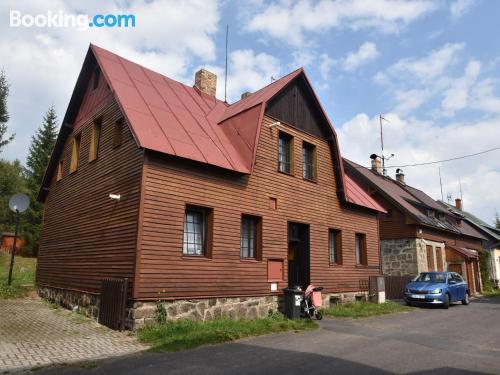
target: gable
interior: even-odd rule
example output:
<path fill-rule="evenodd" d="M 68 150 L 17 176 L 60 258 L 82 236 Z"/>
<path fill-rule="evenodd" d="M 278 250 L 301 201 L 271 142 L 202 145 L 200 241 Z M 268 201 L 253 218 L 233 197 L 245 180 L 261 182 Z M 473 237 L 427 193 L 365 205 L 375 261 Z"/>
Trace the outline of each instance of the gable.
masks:
<path fill-rule="evenodd" d="M 321 109 L 315 101 L 314 96 L 304 78 L 300 77 L 293 81 L 271 100 L 269 102 L 266 107 L 266 114 L 295 127 L 307 133 L 322 138 L 327 139 L 330 134 L 330 125 L 325 119 Z"/>

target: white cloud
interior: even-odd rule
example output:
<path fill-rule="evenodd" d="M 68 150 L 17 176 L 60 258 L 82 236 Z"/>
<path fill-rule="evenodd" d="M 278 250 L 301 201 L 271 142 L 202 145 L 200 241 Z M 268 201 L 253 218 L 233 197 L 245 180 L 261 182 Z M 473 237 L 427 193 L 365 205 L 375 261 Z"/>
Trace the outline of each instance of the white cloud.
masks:
<path fill-rule="evenodd" d="M 394 98 L 397 104 L 393 111 L 399 114 L 406 114 L 411 112 L 422 106 L 432 95 L 429 89 L 411 89 L 407 90 L 395 91 Z"/>
<path fill-rule="evenodd" d="M 12 86 L 8 104 L 11 117 L 8 128 L 17 134 L 15 142 L 8 146 L 2 156 L 11 159 L 15 157 L 24 159 L 31 135 L 40 123 L 41 116 L 51 104 L 55 104 L 61 121 L 67 105 L 87 49 L 90 42 L 94 43 L 169 76 L 183 80 L 191 72 L 193 60 L 209 63 L 215 60 L 216 54 L 215 35 L 220 16 L 217 2 L 213 0 L 195 0 L 179 2 L 171 0 L 161 0 L 126 2 L 105 2 L 94 0 L 82 2 L 68 2 L 60 0 L 42 2 L 5 1 L 0 3 L 0 17 L 8 21 L 9 9 L 18 9 L 24 14 L 47 14 L 48 9 L 55 12 L 95 14 L 97 9 L 100 13 L 136 14 L 136 28 L 127 29 L 92 28 L 84 32 L 69 28 L 10 28 L 7 21 L 0 24 L 0 61 Z"/>
<path fill-rule="evenodd" d="M 332 59 L 328 54 L 324 53 L 320 55 L 320 64 L 319 66 L 320 74 L 323 80 L 328 80 L 330 75 L 330 71 L 332 67 L 336 64 L 336 60 Z"/>
<path fill-rule="evenodd" d="M 496 113 L 500 113 L 500 79 L 487 78 L 478 82 L 472 90 L 471 97 L 471 107 L 477 109 L 489 112 Z M 497 89 L 498 94 L 494 93 Z"/>
<path fill-rule="evenodd" d="M 384 141 L 386 152 L 396 154 L 386 165 L 400 165 L 438 160 L 473 153 L 498 146 L 498 130 L 500 126 L 500 117 L 495 117 L 488 120 L 474 122 L 454 123 L 444 127 L 439 124 L 427 121 L 420 121 L 412 117 L 407 118 L 401 117 L 394 113 L 389 113 L 384 115 L 390 122 L 384 122 Z M 478 215 L 487 221 L 491 221 L 495 210 L 500 210 L 500 196 L 495 188 L 500 182 L 500 150 L 491 153 L 442 164 L 441 169 L 445 199 L 448 192 L 454 197 L 460 196 L 458 180 L 461 179 L 465 208 Z M 380 152 L 379 123 L 378 116 L 369 117 L 366 113 L 361 113 L 337 128 L 341 151 L 344 156 L 365 166 L 369 166 L 369 154 Z M 421 189 L 436 199 L 441 199 L 437 164 L 431 166 L 409 167 L 404 168 L 407 183 Z M 395 169 L 388 169 L 389 176 L 394 177 Z"/>
<path fill-rule="evenodd" d="M 357 51 L 348 53 L 342 64 L 344 70 L 349 71 L 356 70 L 360 66 L 374 60 L 378 56 L 378 52 L 375 44 L 371 42 L 366 42 L 361 45 Z"/>
<path fill-rule="evenodd" d="M 481 65 L 477 60 L 473 60 L 468 63 L 463 77 L 453 80 L 450 87 L 444 92 L 444 97 L 442 104 L 443 114 L 447 116 L 454 115 L 456 111 L 466 108 L 469 96 L 469 91 L 476 81 L 481 69 Z"/>
<path fill-rule="evenodd" d="M 333 28 L 357 30 L 364 29 L 374 29 L 384 32 L 397 32 L 404 26 L 431 12 L 438 8 L 438 2 L 424 0 L 414 1 L 364 0 L 340 0 L 336 1 L 322 0 L 314 2 L 310 0 L 282 0 L 276 3 L 261 3 L 249 2 L 254 11 L 247 13 L 247 30 L 266 33 L 273 37 L 294 45 L 301 45 L 309 43 L 305 33 L 321 33 Z"/>
<path fill-rule="evenodd" d="M 474 4 L 474 0 L 456 0 L 450 4 L 450 12 L 452 17 L 456 19 L 460 18 L 471 9 Z"/>
<path fill-rule="evenodd" d="M 402 59 L 387 69 L 385 73 L 378 73 L 393 78 L 401 79 L 410 75 L 417 79 L 425 81 L 432 80 L 442 75 L 445 70 L 455 63 L 460 52 L 464 49 L 465 45 L 462 43 L 456 43 L 452 44 L 446 44 L 442 47 L 431 51 L 425 57 L 419 58 L 406 58 Z"/>

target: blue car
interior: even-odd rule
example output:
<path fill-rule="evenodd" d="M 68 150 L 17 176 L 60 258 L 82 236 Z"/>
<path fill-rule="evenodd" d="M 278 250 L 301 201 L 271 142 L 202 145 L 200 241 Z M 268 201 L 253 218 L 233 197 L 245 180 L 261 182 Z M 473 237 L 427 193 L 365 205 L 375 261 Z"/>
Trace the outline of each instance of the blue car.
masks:
<path fill-rule="evenodd" d="M 404 296 L 405 302 L 409 305 L 441 305 L 445 310 L 449 308 L 450 303 L 460 301 L 464 305 L 469 305 L 469 290 L 467 284 L 459 274 L 452 272 L 424 272 L 419 275 L 411 282 L 406 286 Z"/>

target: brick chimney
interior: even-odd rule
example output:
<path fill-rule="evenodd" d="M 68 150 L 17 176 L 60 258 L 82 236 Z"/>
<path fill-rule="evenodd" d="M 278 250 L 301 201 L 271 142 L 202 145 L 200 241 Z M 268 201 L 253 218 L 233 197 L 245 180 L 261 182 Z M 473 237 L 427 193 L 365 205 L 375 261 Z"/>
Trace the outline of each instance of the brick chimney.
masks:
<path fill-rule="evenodd" d="M 370 157 L 371 161 L 371 170 L 379 174 L 382 174 L 382 163 L 380 157 L 379 158 L 376 154 L 372 154 Z"/>
<path fill-rule="evenodd" d="M 405 185 L 405 176 L 403 172 L 403 170 L 398 168 L 396 171 L 396 180 L 400 183 L 404 185 Z"/>
<path fill-rule="evenodd" d="M 217 77 L 215 74 L 204 69 L 201 69 L 195 73 L 195 87 L 201 91 L 211 96 L 216 97 L 216 91 Z"/>
<path fill-rule="evenodd" d="M 241 100 L 242 100 L 248 97 L 253 93 L 247 91 L 241 94 Z"/>
<path fill-rule="evenodd" d="M 456 198 L 455 200 L 455 204 L 456 208 L 462 211 L 463 209 L 462 200 L 460 198 Z"/>

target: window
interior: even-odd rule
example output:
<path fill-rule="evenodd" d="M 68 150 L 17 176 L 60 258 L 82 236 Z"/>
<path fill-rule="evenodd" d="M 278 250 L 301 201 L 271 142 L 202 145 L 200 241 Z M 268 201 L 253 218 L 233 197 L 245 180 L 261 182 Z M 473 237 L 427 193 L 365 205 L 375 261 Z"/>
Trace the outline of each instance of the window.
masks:
<path fill-rule="evenodd" d="M 433 248 L 431 245 L 427 245 L 426 247 L 427 259 L 428 271 L 432 272 L 433 270 L 434 272 L 434 259 Z"/>
<path fill-rule="evenodd" d="M 101 72 L 99 68 L 97 67 L 94 72 L 93 86 L 93 90 L 97 89 L 99 85 L 100 75 Z"/>
<path fill-rule="evenodd" d="M 341 237 L 341 233 L 339 230 L 331 229 L 329 231 L 329 251 L 330 263 L 337 264 L 342 264 L 342 260 Z"/>
<path fill-rule="evenodd" d="M 122 141 L 123 121 L 123 119 L 120 119 L 115 123 L 113 133 L 113 147 L 115 147 L 115 148 L 121 145 Z"/>
<path fill-rule="evenodd" d="M 71 162 L 70 167 L 70 173 L 76 172 L 78 168 L 79 157 L 80 149 L 81 138 L 81 134 L 77 134 L 79 135 L 74 136 L 72 146 Z"/>
<path fill-rule="evenodd" d="M 303 152 L 303 178 L 309 180 L 316 181 L 316 146 L 303 141 L 302 154 Z"/>
<path fill-rule="evenodd" d="M 293 137 L 285 133 L 280 132 L 278 142 L 278 170 L 283 173 L 292 174 L 293 170 Z"/>
<path fill-rule="evenodd" d="M 89 161 L 92 161 L 97 159 L 98 155 L 98 151 L 100 139 L 101 129 L 102 119 L 97 119 L 99 120 L 95 121 L 92 129 L 91 138 L 89 149 Z"/>
<path fill-rule="evenodd" d="M 277 198 L 273 197 L 270 197 L 269 200 L 269 208 L 273 210 L 276 210 L 277 208 Z"/>
<path fill-rule="evenodd" d="M 359 265 L 367 265 L 367 261 L 366 240 L 366 234 L 356 233 L 355 238 L 356 263 Z"/>
<path fill-rule="evenodd" d="M 60 160 L 58 164 L 57 171 L 57 181 L 60 181 L 63 177 L 63 172 L 64 160 Z"/>
<path fill-rule="evenodd" d="M 183 255 L 190 255 L 199 256 L 208 255 L 210 247 L 211 223 L 211 210 L 207 208 L 191 206 L 187 206 L 185 213 L 184 228 L 183 251 Z"/>
<path fill-rule="evenodd" d="M 250 258 L 257 259 L 260 248 L 261 228 L 261 218 L 253 216 L 246 215 L 242 215 L 241 226 L 240 252 L 241 258 Z"/>

